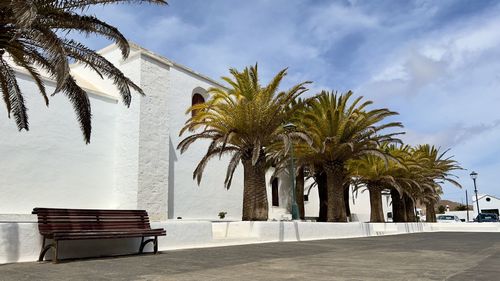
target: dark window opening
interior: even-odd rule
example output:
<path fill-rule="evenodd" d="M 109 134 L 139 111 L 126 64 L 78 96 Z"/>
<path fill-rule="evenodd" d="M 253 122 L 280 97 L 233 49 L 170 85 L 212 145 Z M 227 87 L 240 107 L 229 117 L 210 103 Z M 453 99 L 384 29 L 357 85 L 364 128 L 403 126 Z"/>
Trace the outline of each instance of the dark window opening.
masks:
<path fill-rule="evenodd" d="M 201 104 L 205 102 L 205 100 L 203 96 L 197 93 L 192 96 L 192 105 L 194 105 Z M 192 115 L 193 117 L 197 114 L 198 110 L 192 110 Z"/>
<path fill-rule="evenodd" d="M 279 182 L 278 178 L 274 178 L 272 181 L 272 206 L 279 206 L 279 192 L 278 185 L 279 187 Z"/>

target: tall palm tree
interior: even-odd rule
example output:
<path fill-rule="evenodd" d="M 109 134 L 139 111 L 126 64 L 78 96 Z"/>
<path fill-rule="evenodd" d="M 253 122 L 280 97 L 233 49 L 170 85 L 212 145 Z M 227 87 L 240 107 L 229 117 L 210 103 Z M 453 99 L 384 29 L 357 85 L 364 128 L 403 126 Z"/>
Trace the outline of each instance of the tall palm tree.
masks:
<path fill-rule="evenodd" d="M 232 78 L 226 77 L 221 78 L 230 85 L 230 89 L 213 88 L 209 89 L 210 99 L 205 103 L 192 106 L 188 111 L 196 110 L 196 114 L 189 119 L 180 134 L 202 128 L 200 132 L 191 135 L 182 140 L 178 146 L 182 154 L 193 143 L 198 140 L 205 139 L 211 140 L 208 150 L 194 171 L 193 176 L 200 183 L 204 169 L 210 159 L 226 154 L 231 156 L 226 175 L 225 184 L 226 189 L 230 187 L 234 172 L 239 163 L 243 163 L 244 175 L 243 208 L 242 220 L 268 220 L 268 203 L 267 199 L 265 175 L 268 165 L 269 146 L 280 139 L 289 143 L 289 138 L 303 135 L 299 132 L 285 133 L 283 125 L 289 121 L 295 110 L 288 108 L 297 97 L 307 90 L 305 86 L 308 82 L 298 84 L 286 91 L 277 92 L 281 82 L 287 73 L 286 69 L 279 72 L 268 85 L 262 86 L 259 81 L 257 64 L 256 66 L 246 68 L 241 72 L 230 68 Z"/>
<path fill-rule="evenodd" d="M 327 221 L 336 222 L 343 222 L 347 220 L 344 195 L 344 190 L 347 185 L 348 173 L 346 164 L 350 160 L 354 160 L 366 155 L 372 155 L 379 157 L 386 158 L 386 153 L 378 147 L 380 143 L 398 141 L 395 137 L 398 133 L 386 133 L 385 129 L 403 126 L 400 122 L 392 122 L 382 123 L 385 118 L 398 114 L 387 109 L 371 109 L 367 107 L 373 103 L 369 101 L 361 102 L 363 97 L 358 97 L 351 102 L 352 91 L 339 95 L 333 92 L 323 91 L 308 103 L 301 116 L 301 130 L 308 132 L 314 146 L 301 156 L 313 166 L 321 167 L 326 175 L 328 208 L 327 213 Z"/>
<path fill-rule="evenodd" d="M 142 90 L 106 59 L 83 44 L 66 36 L 70 32 L 78 32 L 87 35 L 100 35 L 115 42 L 121 50 L 123 57 L 127 57 L 129 53 L 129 44 L 123 35 L 114 27 L 100 20 L 94 16 L 81 14 L 91 6 L 101 4 L 140 2 L 147 2 L 161 4 L 165 4 L 165 0 L 35 0 L 31 1 L 11 0 L 2 0 L 0 4 L 0 88 L 9 116 L 13 115 L 19 130 L 29 130 L 28 117 L 23 95 L 18 84 L 14 69 L 12 64 L 22 67 L 32 76 L 47 106 L 49 102 L 41 72 L 45 72 L 56 81 L 56 87 L 54 93 L 63 92 L 72 103 L 82 130 L 85 142 L 89 144 L 91 133 L 91 108 L 87 94 L 76 82 L 70 73 L 69 61 L 82 63 L 103 77 L 111 79 L 118 88 L 125 104 L 129 106 L 131 97 L 130 88 L 144 94 Z"/>

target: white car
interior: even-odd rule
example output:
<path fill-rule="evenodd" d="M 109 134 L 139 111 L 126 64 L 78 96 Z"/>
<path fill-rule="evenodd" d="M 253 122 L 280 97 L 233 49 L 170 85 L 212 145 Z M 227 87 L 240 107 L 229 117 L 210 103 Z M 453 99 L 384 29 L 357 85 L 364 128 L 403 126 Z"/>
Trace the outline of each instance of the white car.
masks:
<path fill-rule="evenodd" d="M 459 216 L 453 215 L 438 215 L 437 218 L 437 222 L 440 223 L 459 223 L 463 222 L 457 217 Z"/>

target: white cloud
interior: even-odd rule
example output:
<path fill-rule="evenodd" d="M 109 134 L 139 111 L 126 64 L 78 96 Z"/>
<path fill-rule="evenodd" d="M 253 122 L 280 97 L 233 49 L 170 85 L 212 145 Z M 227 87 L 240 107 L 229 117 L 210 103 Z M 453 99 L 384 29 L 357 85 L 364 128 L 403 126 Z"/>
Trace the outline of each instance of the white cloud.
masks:
<path fill-rule="evenodd" d="M 379 20 L 375 16 L 371 16 L 363 12 L 355 6 L 344 6 L 338 3 L 332 3 L 326 7 L 322 6 L 312 9 L 311 14 L 312 16 L 306 19 L 305 22 L 306 28 L 320 41 L 326 41 L 331 43 L 348 34 L 356 31 L 377 28 L 379 24 Z"/>

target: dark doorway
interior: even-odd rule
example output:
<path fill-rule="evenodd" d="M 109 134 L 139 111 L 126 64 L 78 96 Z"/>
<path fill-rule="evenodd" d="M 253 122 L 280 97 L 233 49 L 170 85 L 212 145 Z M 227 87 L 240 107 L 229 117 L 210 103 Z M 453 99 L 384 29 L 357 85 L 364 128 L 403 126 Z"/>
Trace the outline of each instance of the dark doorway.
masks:
<path fill-rule="evenodd" d="M 197 93 L 192 96 L 192 105 L 194 105 L 201 104 L 205 102 L 205 100 L 203 96 Z M 191 111 L 193 118 L 196 115 L 197 111 L 198 110 L 192 110 L 192 113 Z"/>
<path fill-rule="evenodd" d="M 279 182 L 278 178 L 274 178 L 272 181 L 272 206 L 279 206 Z"/>

